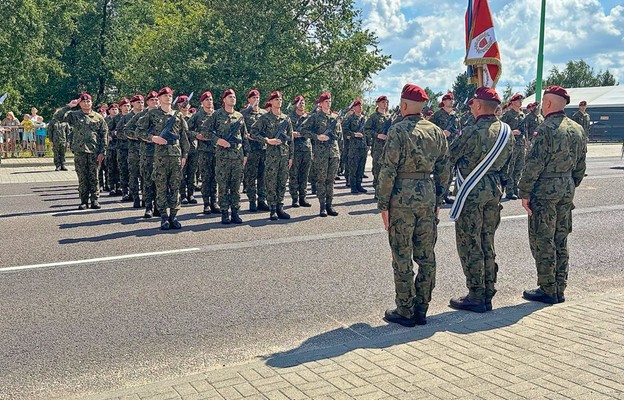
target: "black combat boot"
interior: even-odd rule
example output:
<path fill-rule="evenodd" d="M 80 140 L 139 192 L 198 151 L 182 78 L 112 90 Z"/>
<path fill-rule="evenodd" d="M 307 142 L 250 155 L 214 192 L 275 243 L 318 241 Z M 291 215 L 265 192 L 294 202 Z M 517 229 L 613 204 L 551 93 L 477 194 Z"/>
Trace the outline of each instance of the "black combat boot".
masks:
<path fill-rule="evenodd" d="M 259 200 L 258 203 L 257 207 L 259 211 L 270 211 L 270 207 L 269 206 L 266 202 L 265 200 Z"/>
<path fill-rule="evenodd" d="M 326 210 L 328 215 L 333 216 L 337 216 L 339 213 L 334 209 L 333 208 L 331 203 L 327 203 L 326 206 Z"/>
<path fill-rule="evenodd" d="M 211 210 L 209 205 L 207 204 L 206 203 L 203 209 L 203 214 L 208 215 L 212 214 L 211 213 Z"/>
<path fill-rule="evenodd" d="M 292 204 L 291 204 L 293 208 L 299 208 L 300 206 L 296 197 L 293 197 L 292 200 Z"/>
<path fill-rule="evenodd" d="M 171 212 L 169 219 L 171 229 L 181 229 L 182 225 L 181 224 L 177 219 L 177 210 L 172 209 Z"/>
<path fill-rule="evenodd" d="M 415 310 L 415 315 L 416 325 L 425 325 L 427 324 L 426 315 L 426 311 Z"/>
<path fill-rule="evenodd" d="M 485 303 L 486 311 L 492 311 L 493 307 L 492 306 L 492 298 L 487 298 L 486 296 Z"/>
<path fill-rule="evenodd" d="M 133 208 L 141 208 L 141 202 L 138 195 L 134 197 Z"/>
<path fill-rule="evenodd" d="M 359 193 L 367 193 L 368 191 L 368 190 L 362 187 L 361 183 L 359 183 L 356 188 Z"/>
<path fill-rule="evenodd" d="M 235 224 L 242 224 L 243 222 L 238 213 L 238 209 L 236 209 L 232 208 L 231 213 L 231 221 Z"/>
<path fill-rule="evenodd" d="M 117 187 L 115 191 L 115 195 L 120 196 L 124 195 L 123 194 L 123 190 L 122 192 L 121 188 Z"/>
<path fill-rule="evenodd" d="M 144 199 L 142 199 L 141 202 L 141 207 L 146 207 L 146 203 Z"/>
<path fill-rule="evenodd" d="M 536 301 L 548 304 L 556 304 L 560 302 L 556 293 L 551 294 L 547 293 L 540 287 L 536 288 L 537 289 L 532 289 L 524 290 L 523 294 L 523 298 L 532 301 Z"/>
<path fill-rule="evenodd" d="M 315 184 L 311 184 L 311 194 L 317 194 L 317 185 Z"/>
<path fill-rule="evenodd" d="M 91 204 L 91 209 L 101 209 L 101 207 L 98 201 L 97 200 L 93 200 Z"/>
<path fill-rule="evenodd" d="M 251 200 L 250 198 L 249 203 L 249 211 L 252 212 L 257 212 L 258 210 L 257 203 L 256 205 L 256 200 Z"/>
<path fill-rule="evenodd" d="M 210 203 L 210 209 L 212 213 L 216 213 L 217 214 L 221 212 L 221 211 L 218 205 L 217 204 L 216 200 L 212 200 Z"/>
<path fill-rule="evenodd" d="M 225 211 L 221 211 L 221 224 L 228 225 L 226 224 L 230 224 L 231 221 L 230 220 L 229 213 L 226 209 Z"/>
<path fill-rule="evenodd" d="M 275 206 L 271 206 L 270 215 L 269 219 L 274 221 L 279 219 L 277 213 L 277 207 Z"/>
<path fill-rule="evenodd" d="M 357 187 L 353 186 L 352 188 L 351 186 L 350 193 L 353 194 L 359 194 L 359 190 L 358 192 Z"/>
<path fill-rule="evenodd" d="M 86 210 L 88 208 L 88 204 L 85 202 L 86 203 L 81 203 L 78 208 L 78 210 Z"/>
<path fill-rule="evenodd" d="M 277 215 L 279 219 L 290 219 L 291 217 L 289 214 L 284 211 L 282 202 L 277 205 Z"/>
<path fill-rule="evenodd" d="M 189 195 L 187 198 L 189 204 L 197 204 L 198 202 L 194 197 L 193 195 Z"/>
<path fill-rule="evenodd" d="M 320 203 L 320 209 L 319 216 L 322 217 L 327 217 L 326 204 L 324 203 Z"/>
<path fill-rule="evenodd" d="M 479 313 L 483 313 L 487 311 L 484 299 L 474 299 L 468 295 L 457 298 L 452 298 L 450 301 L 450 307 L 455 309 L 471 311 Z"/>
<path fill-rule="evenodd" d="M 161 213 L 161 230 L 169 230 L 170 228 L 169 216 L 168 215 L 166 212 L 162 212 L 164 213 Z"/>
<path fill-rule="evenodd" d="M 64 164 L 61 164 L 60 169 L 62 171 L 68 171 L 68 170 Z"/>
<path fill-rule="evenodd" d="M 299 196 L 299 206 L 304 207 L 311 207 L 312 205 L 308 202 L 306 200 L 305 196 Z"/>
<path fill-rule="evenodd" d="M 161 214 L 158 208 L 154 205 L 154 210 L 153 214 L 156 218 L 157 217 L 161 216 Z"/>
<path fill-rule="evenodd" d="M 385 311 L 384 320 L 390 323 L 395 323 L 407 327 L 415 327 L 417 322 L 415 317 L 406 317 L 400 314 L 397 309 L 389 309 Z"/>
<path fill-rule="evenodd" d="M 146 207 L 144 217 L 145 218 L 149 218 L 153 217 L 154 214 L 152 205 L 151 204 L 147 206 Z"/>

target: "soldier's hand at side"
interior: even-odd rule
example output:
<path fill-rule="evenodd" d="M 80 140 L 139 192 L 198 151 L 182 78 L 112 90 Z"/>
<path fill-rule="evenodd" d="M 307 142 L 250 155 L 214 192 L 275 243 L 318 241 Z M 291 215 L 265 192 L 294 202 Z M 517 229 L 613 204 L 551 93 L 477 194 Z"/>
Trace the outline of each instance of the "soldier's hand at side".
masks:
<path fill-rule="evenodd" d="M 282 141 L 278 139 L 274 138 L 270 139 L 266 139 L 267 144 L 272 145 L 278 145 L 282 144 Z"/>
<path fill-rule="evenodd" d="M 161 145 L 165 145 L 167 144 L 167 140 L 159 136 L 152 136 L 152 142 Z"/>
<path fill-rule="evenodd" d="M 299 132 L 295 131 L 293 131 L 293 136 L 296 138 L 301 138 L 302 136 Z"/>
<path fill-rule="evenodd" d="M 520 135 L 522 133 L 518 130 L 512 130 L 513 135 L 516 136 Z"/>
<path fill-rule="evenodd" d="M 101 162 L 102 164 L 104 158 L 104 154 L 102 153 L 100 154 L 98 154 L 97 159 L 98 164 L 101 165 Z"/>
<path fill-rule="evenodd" d="M 532 211 L 530 208 L 530 200 L 528 199 L 522 199 L 522 206 L 527 212 L 527 214 L 528 216 L 532 216 Z"/>
<path fill-rule="evenodd" d="M 364 137 L 363 133 L 359 132 L 357 132 L 353 135 L 355 136 L 353 137 L 360 138 Z"/>
<path fill-rule="evenodd" d="M 222 147 L 227 148 L 231 147 L 230 143 L 225 140 L 221 138 L 219 138 L 216 143 L 218 145 Z"/>
<path fill-rule="evenodd" d="M 243 168 L 246 164 L 248 159 L 249 158 L 245 156 L 243 159 Z"/>
<path fill-rule="evenodd" d="M 68 106 L 74 108 L 72 107 L 76 107 L 79 103 L 80 101 L 79 99 L 76 99 L 72 100 L 67 104 Z"/>
<path fill-rule="evenodd" d="M 388 210 L 383 210 L 385 211 L 381 211 L 381 215 L 384 226 L 384 228 L 387 232 L 389 229 L 389 214 Z"/>
<path fill-rule="evenodd" d="M 385 140 L 387 139 L 387 135 L 385 134 L 379 134 L 378 133 L 377 138 L 381 140 Z"/>
<path fill-rule="evenodd" d="M 443 132 L 444 136 L 448 138 L 451 134 L 451 132 L 447 130 L 444 130 Z"/>
<path fill-rule="evenodd" d="M 198 133 L 196 137 L 199 140 L 206 140 L 202 134 L 200 133 Z"/>
<path fill-rule="evenodd" d="M 329 140 L 329 136 L 325 135 L 326 134 L 322 134 L 317 136 L 317 139 L 322 142 L 325 142 Z"/>
<path fill-rule="evenodd" d="M 184 169 L 186 164 L 187 160 L 186 158 L 182 158 L 181 161 L 181 168 Z"/>
<path fill-rule="evenodd" d="M 288 161 L 288 168 L 290 169 L 292 166 L 293 161 L 294 160 L 290 159 Z"/>

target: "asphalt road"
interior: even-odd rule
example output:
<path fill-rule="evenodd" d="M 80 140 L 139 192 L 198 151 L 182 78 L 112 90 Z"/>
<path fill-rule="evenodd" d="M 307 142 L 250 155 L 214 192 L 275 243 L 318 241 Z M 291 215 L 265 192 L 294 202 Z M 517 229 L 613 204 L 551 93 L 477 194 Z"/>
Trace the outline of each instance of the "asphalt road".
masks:
<path fill-rule="evenodd" d="M 118 389 L 198 372 L 256 358 L 329 346 L 358 338 L 385 335 L 400 329 L 382 322 L 383 311 L 393 305 L 394 294 L 387 238 L 371 195 L 351 195 L 339 182 L 335 201 L 340 217 L 318 218 L 315 198 L 313 209 L 290 209 L 293 220 L 272 222 L 266 214 L 243 213 L 244 225 L 222 227 L 217 216 L 202 216 L 202 205 L 185 206 L 181 212 L 182 231 L 159 232 L 157 219 L 142 220 L 142 211 L 107 195 L 101 196 L 102 210 L 77 211 L 77 187 L 75 182 L 0 185 L 0 231 L 2 235 L 0 274 L 0 399 L 64 398 Z M 577 298 L 623 289 L 624 164 L 619 158 L 605 157 L 588 160 L 588 174 L 576 194 L 573 230 L 569 240 L 571 251 L 571 270 L 567 298 Z M 528 245 L 526 218 L 519 201 L 504 202 L 503 219 L 495 239 L 500 269 L 495 308 L 523 303 L 522 289 L 535 286 L 535 269 Z M 474 314 L 452 311 L 446 306 L 450 297 L 465 294 L 465 282 L 456 252 L 454 230 L 446 208 L 441 211 L 437 248 L 437 284 L 430 309 L 429 323 L 442 327 L 452 321 L 480 317 Z"/>

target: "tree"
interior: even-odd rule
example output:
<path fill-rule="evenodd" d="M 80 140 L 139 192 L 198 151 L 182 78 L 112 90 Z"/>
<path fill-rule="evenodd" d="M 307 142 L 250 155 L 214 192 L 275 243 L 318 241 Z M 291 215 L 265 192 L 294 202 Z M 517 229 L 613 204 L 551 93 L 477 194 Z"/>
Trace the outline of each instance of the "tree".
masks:
<path fill-rule="evenodd" d="M 507 103 L 510 100 L 514 93 L 513 94 L 513 89 L 510 83 L 508 81 L 503 92 L 503 96 L 502 101 L 503 103 Z"/>
<path fill-rule="evenodd" d="M 469 98 L 473 97 L 476 90 L 476 84 L 468 83 L 467 73 L 463 72 L 457 76 L 452 88 L 455 98 L 457 104 L 465 104 Z"/>

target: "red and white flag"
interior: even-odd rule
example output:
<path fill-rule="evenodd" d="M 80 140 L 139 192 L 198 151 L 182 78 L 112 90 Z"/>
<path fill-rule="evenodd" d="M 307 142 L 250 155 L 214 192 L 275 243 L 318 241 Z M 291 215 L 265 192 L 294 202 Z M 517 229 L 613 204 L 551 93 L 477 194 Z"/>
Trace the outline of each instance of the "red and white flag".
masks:
<path fill-rule="evenodd" d="M 495 88 L 502 71 L 502 67 L 500 59 L 500 52 L 494 30 L 493 20 L 487 0 L 469 0 L 466 15 L 466 54 L 465 63 L 468 67 L 468 77 L 470 82 L 478 83 L 475 66 L 483 65 L 483 79 L 482 86 Z"/>

